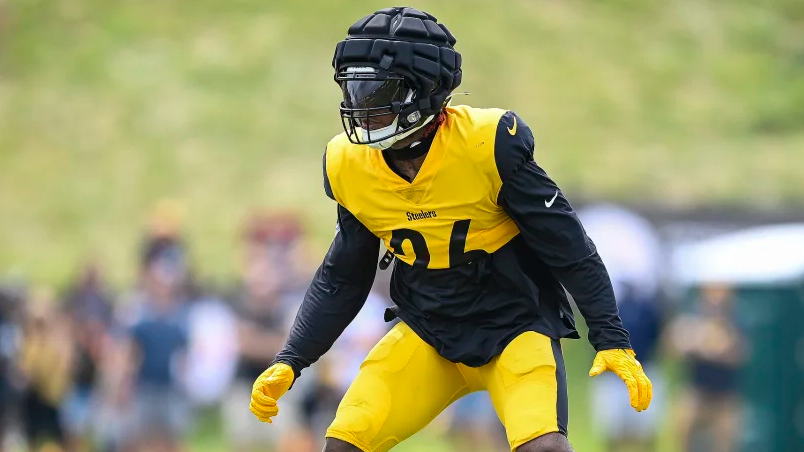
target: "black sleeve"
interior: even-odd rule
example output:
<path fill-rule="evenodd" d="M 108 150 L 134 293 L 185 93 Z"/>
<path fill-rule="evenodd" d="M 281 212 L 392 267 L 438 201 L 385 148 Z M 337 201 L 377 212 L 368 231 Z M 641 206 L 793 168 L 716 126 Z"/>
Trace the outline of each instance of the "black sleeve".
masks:
<path fill-rule="evenodd" d="M 372 287 L 376 271 L 379 252 L 379 239 L 345 208 L 338 204 L 338 225 L 336 235 L 323 262 L 317 271 L 306 293 L 291 329 L 287 343 L 277 355 L 274 362 L 282 362 L 291 366 L 297 379 L 302 370 L 316 361 L 329 350 L 335 341 L 352 321 L 363 306 Z"/>
<path fill-rule="evenodd" d="M 550 268 L 552 273 L 573 297 L 589 328 L 589 340 L 596 350 L 619 348 L 631 348 L 628 334 L 621 322 L 608 273 L 591 240 L 587 235 L 571 206 L 558 187 L 533 159 L 534 145 L 533 136 L 528 126 L 512 112 L 507 112 L 501 119 L 497 129 L 495 143 L 495 158 L 502 183 L 498 201 L 516 223 L 526 243 Z"/>

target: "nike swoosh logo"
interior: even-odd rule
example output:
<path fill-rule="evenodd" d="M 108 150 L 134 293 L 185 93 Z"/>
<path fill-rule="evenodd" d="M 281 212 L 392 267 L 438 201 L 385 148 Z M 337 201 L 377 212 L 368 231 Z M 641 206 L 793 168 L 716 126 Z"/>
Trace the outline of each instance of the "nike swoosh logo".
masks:
<path fill-rule="evenodd" d="M 513 127 L 509 128 L 507 128 L 507 130 L 511 136 L 515 135 L 517 127 L 516 115 L 515 117 L 514 115 L 513 120 L 514 120 Z"/>
<path fill-rule="evenodd" d="M 552 198 L 549 202 L 546 199 L 545 202 L 544 201 L 546 207 L 549 208 L 551 207 L 556 199 L 558 194 L 558 190 L 557 190 Z"/>

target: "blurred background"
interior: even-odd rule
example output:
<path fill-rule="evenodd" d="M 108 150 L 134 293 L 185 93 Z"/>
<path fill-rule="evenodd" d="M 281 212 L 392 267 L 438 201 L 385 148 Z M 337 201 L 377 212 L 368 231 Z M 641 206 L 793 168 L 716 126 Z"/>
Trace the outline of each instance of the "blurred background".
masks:
<path fill-rule="evenodd" d="M 280 404 L 282 413 L 272 426 L 258 424 L 247 409 L 251 384 L 281 346 L 309 280 L 334 234 L 335 206 L 322 192 L 321 155 L 327 140 L 341 131 L 337 110 L 341 93 L 332 80 L 331 59 L 335 44 L 358 18 L 391 4 L 372 1 L 160 0 L 0 0 L 0 451 L 316 451 L 341 396 L 368 350 L 390 326 L 382 322 L 389 274 L 381 271 L 365 309 L 324 360 L 309 369 Z M 637 353 L 654 382 L 654 402 L 648 411 L 636 417 L 616 376 L 586 377 L 594 353 L 586 341 L 565 341 L 570 397 L 570 439 L 577 451 L 804 451 L 804 55 L 804 3 L 800 0 L 666 0 L 660 3 L 634 0 L 441 0 L 409 4 L 434 14 L 454 32 L 465 63 L 461 103 L 515 110 L 529 123 L 537 139 L 536 158 L 574 203 L 610 271 L 623 318 Z M 436 452 L 505 450 L 504 434 L 485 395 L 461 399 L 424 431 L 394 450 Z"/>

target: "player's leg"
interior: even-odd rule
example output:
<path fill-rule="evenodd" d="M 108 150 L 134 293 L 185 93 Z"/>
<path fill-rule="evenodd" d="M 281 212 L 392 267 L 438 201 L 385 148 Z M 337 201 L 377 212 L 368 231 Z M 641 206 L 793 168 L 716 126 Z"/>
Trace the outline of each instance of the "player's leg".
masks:
<path fill-rule="evenodd" d="M 323 452 L 361 452 L 361 449 L 351 444 L 341 440 L 333 438 L 326 438 L 325 444 Z"/>
<path fill-rule="evenodd" d="M 469 392 L 466 382 L 455 364 L 439 356 L 435 350 L 420 339 L 406 324 L 400 323 L 393 328 L 371 351 L 362 365 L 359 373 L 339 405 L 335 419 L 327 431 L 327 441 L 324 452 L 353 452 L 357 450 L 364 452 L 384 452 L 421 429 L 431 421 L 453 401 Z M 354 446 L 350 449 L 344 443 Z"/>
<path fill-rule="evenodd" d="M 553 433 L 548 433 L 538 437 L 516 448 L 516 452 L 574 452 L 566 436 L 557 432 Z"/>
<path fill-rule="evenodd" d="M 489 393 L 498 415 L 505 426 L 510 448 L 517 452 L 572 452 L 571 447 L 566 437 L 568 416 L 565 368 L 559 342 L 536 332 L 525 332 L 513 340 L 501 354 L 481 369 L 483 382 Z"/>

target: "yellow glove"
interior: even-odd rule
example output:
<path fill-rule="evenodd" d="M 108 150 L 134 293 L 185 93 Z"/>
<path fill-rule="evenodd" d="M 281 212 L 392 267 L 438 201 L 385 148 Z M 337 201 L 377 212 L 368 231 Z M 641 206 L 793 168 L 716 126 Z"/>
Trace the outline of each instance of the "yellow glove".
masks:
<path fill-rule="evenodd" d="M 631 405 L 638 412 L 648 409 L 652 396 L 652 384 L 643 369 L 641 364 L 636 360 L 634 351 L 630 349 L 612 349 L 598 352 L 596 355 L 589 373 L 589 377 L 594 377 L 606 371 L 611 371 L 624 381 L 629 392 Z"/>
<path fill-rule="evenodd" d="M 253 386 L 250 407 L 251 411 L 260 421 L 265 422 L 272 423 L 271 417 L 276 416 L 279 410 L 277 406 L 277 400 L 289 389 L 293 382 L 295 377 L 292 368 L 286 364 L 282 363 L 276 363 L 263 372 L 256 380 Z"/>

